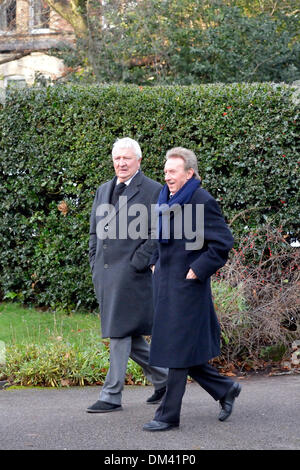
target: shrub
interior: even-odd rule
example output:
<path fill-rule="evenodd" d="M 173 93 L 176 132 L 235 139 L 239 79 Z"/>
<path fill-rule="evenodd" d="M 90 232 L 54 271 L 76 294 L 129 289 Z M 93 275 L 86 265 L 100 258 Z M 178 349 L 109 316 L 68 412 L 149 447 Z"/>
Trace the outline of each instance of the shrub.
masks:
<path fill-rule="evenodd" d="M 217 273 L 213 284 L 215 296 L 215 303 L 222 330 L 222 359 L 237 364 L 241 367 L 245 365 L 253 367 L 260 367 L 263 359 L 272 359 L 278 361 L 291 352 L 292 340 L 297 338 L 297 330 L 300 326 L 300 297 L 299 293 L 300 275 L 300 249 L 290 247 L 283 235 L 281 229 L 275 229 L 269 226 L 264 226 L 241 239 L 238 249 L 234 249 L 227 264 Z M 277 248 L 276 252 L 270 251 L 273 246 Z M 251 265 L 248 259 L 249 252 L 251 256 Z M 253 253 L 257 252 L 257 257 L 253 257 Z"/>
<path fill-rule="evenodd" d="M 109 357 L 108 342 L 97 341 L 88 345 L 76 346 L 63 342 L 50 342 L 43 344 L 18 344 L 7 346 L 7 352 L 6 365 L 0 369 L 0 378 L 8 379 L 10 383 L 23 386 L 40 386 L 53 387 L 68 386 L 99 385 L 103 385 L 109 366 Z M 130 359 L 125 383 L 130 384 L 146 384 L 147 380 L 144 376 L 141 368 Z"/>
<path fill-rule="evenodd" d="M 155 180 L 163 181 L 163 161 L 166 150 L 175 145 L 190 147 L 198 155 L 203 184 L 219 202 L 226 217 L 231 223 L 237 243 L 244 233 L 271 219 L 274 226 L 282 226 L 290 236 L 296 236 L 295 208 L 298 201 L 299 175 L 298 168 L 297 107 L 291 99 L 292 89 L 286 86 L 267 84 L 254 85 L 240 84 L 228 85 L 213 85 L 185 87 L 91 86 L 59 86 L 10 92 L 4 108 L 0 109 L 0 241 L 1 245 L 0 274 L 0 296 L 35 305 L 70 310 L 80 309 L 95 310 L 97 306 L 89 272 L 88 249 L 89 216 L 94 195 L 98 186 L 112 177 L 111 147 L 117 137 L 128 135 L 139 140 L 144 154 L 143 171 Z"/>

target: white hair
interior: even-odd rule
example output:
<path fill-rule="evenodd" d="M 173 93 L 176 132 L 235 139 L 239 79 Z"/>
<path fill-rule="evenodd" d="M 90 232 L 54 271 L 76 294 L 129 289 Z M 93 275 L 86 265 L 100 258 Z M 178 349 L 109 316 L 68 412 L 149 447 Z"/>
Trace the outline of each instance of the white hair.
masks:
<path fill-rule="evenodd" d="M 128 148 L 132 149 L 135 153 L 138 161 L 142 158 L 142 152 L 140 146 L 137 141 L 134 140 L 128 137 L 124 137 L 126 138 L 117 139 L 114 144 L 112 150 L 112 154 L 113 158 L 119 148 L 124 148 L 128 149 Z"/>

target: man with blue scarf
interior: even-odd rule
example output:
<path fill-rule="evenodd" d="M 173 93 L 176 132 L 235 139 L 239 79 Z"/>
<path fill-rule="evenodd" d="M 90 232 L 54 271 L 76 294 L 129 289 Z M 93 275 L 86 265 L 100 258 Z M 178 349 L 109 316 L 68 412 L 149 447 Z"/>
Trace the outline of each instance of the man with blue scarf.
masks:
<path fill-rule="evenodd" d="M 168 150 L 164 169 L 166 184 L 160 192 L 157 208 L 158 216 L 158 250 L 153 260 L 154 306 L 155 310 L 150 357 L 150 365 L 169 368 L 167 388 L 165 395 L 152 420 L 142 428 L 146 431 L 164 431 L 179 426 L 181 405 L 186 385 L 187 375 L 191 377 L 213 397 L 221 406 L 219 420 L 224 421 L 230 416 L 235 399 L 241 391 L 241 386 L 229 378 L 220 374 L 208 361 L 220 354 L 220 326 L 213 306 L 210 283 L 210 277 L 226 263 L 229 252 L 233 245 L 233 238 L 226 224 L 216 201 L 207 191 L 202 188 L 198 171 L 197 159 L 193 151 L 180 147 Z M 202 243 L 196 244 L 187 236 L 187 232 L 197 238 L 197 233 L 202 232 Z M 199 214 L 204 214 L 200 221 L 199 225 Z"/>

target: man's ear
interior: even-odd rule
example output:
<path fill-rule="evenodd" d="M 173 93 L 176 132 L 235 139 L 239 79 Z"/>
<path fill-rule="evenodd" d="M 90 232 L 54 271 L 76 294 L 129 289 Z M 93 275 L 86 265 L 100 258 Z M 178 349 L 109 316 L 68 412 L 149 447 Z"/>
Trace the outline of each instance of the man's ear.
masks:
<path fill-rule="evenodd" d="M 190 167 L 187 171 L 187 179 L 191 179 L 192 178 L 194 174 L 194 170 L 191 168 Z"/>

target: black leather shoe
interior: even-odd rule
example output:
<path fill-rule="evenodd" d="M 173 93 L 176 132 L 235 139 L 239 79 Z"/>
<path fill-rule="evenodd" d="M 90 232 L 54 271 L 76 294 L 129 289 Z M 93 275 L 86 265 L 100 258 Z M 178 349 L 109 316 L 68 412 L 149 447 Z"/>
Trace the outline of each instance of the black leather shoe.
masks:
<path fill-rule="evenodd" d="M 164 387 L 160 389 L 155 391 L 152 396 L 147 399 L 146 403 L 149 404 L 156 404 L 160 402 L 166 391 L 166 387 Z"/>
<path fill-rule="evenodd" d="M 123 406 L 110 403 L 103 401 L 99 400 L 85 410 L 89 413 L 103 413 L 117 411 L 122 409 L 122 407 Z"/>
<path fill-rule="evenodd" d="M 159 421 L 153 420 L 147 423 L 143 426 L 143 430 L 152 432 L 159 431 L 165 431 L 174 428 L 179 427 L 179 424 L 173 424 Z"/>
<path fill-rule="evenodd" d="M 230 416 L 232 412 L 235 399 L 236 398 L 238 397 L 241 391 L 242 387 L 236 382 L 232 386 L 225 396 L 221 399 L 219 400 L 221 408 L 220 414 L 219 415 L 219 419 L 220 421 L 224 421 Z"/>

